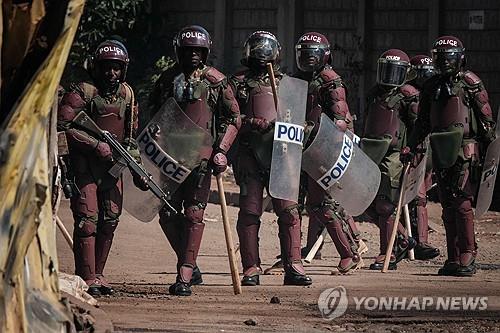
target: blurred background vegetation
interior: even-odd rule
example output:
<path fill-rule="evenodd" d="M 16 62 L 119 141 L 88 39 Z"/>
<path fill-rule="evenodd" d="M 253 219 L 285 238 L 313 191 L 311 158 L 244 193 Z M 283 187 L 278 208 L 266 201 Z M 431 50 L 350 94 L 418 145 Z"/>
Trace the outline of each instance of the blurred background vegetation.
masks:
<path fill-rule="evenodd" d="M 162 71 L 173 65 L 174 61 L 170 57 L 162 56 L 162 50 L 158 49 L 159 45 L 152 40 L 149 23 L 148 1 L 144 0 L 87 0 L 81 21 L 61 83 L 66 90 L 72 83 L 90 79 L 86 70 L 86 63 L 99 43 L 109 38 L 118 39 L 126 45 L 130 58 L 130 64 L 127 74 L 127 81 L 134 88 L 141 110 L 141 124 L 148 120 L 149 115 L 147 111 L 147 97 L 154 83 Z"/>

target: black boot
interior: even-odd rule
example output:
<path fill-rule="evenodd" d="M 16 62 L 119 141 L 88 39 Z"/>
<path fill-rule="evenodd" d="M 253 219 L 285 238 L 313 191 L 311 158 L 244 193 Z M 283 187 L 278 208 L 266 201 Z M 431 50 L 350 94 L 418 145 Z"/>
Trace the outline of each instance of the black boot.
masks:
<path fill-rule="evenodd" d="M 372 263 L 369 267 L 370 270 L 382 270 L 384 265 L 385 256 L 384 254 L 380 254 L 376 259 L 374 263 Z M 394 256 L 392 255 L 389 263 L 388 270 L 397 270 L 397 264 L 396 264 Z"/>
<path fill-rule="evenodd" d="M 371 264 L 370 263 L 369 269 L 372 270 L 377 270 L 381 271 L 383 268 L 384 263 L 382 262 L 375 262 Z M 389 270 L 397 270 L 397 265 L 396 263 L 391 261 L 389 264 L 388 269 Z"/>
<path fill-rule="evenodd" d="M 190 296 L 192 293 L 189 283 L 186 283 L 179 281 L 170 286 L 169 288 L 169 292 L 171 295 L 182 296 Z"/>
<path fill-rule="evenodd" d="M 241 281 L 241 285 L 244 286 L 255 286 L 260 285 L 260 279 L 259 275 L 253 275 L 251 276 L 244 276 Z"/>
<path fill-rule="evenodd" d="M 91 284 L 86 292 L 90 295 L 94 297 L 100 297 L 102 294 L 100 289 L 100 285 L 96 284 Z"/>
<path fill-rule="evenodd" d="M 459 266 L 455 272 L 455 276 L 464 277 L 469 277 L 473 276 L 476 272 L 475 259 L 475 253 L 469 252 L 465 252 L 460 255 Z"/>
<path fill-rule="evenodd" d="M 101 295 L 111 295 L 115 292 L 113 288 L 109 283 L 104 277 L 102 274 L 96 276 L 97 281 L 99 286 L 99 288 Z"/>
<path fill-rule="evenodd" d="M 474 262 L 472 262 L 472 263 L 466 266 L 459 265 L 455 273 L 455 276 L 462 277 L 469 277 L 473 276 L 476 272 L 476 267 Z"/>
<path fill-rule="evenodd" d="M 403 259 L 407 258 L 409 250 L 415 248 L 417 244 L 414 238 L 410 237 L 409 236 L 406 240 L 403 235 L 398 235 L 397 239 L 396 240 L 396 246 L 394 251 L 396 260 L 395 261 L 396 264 L 403 260 Z"/>
<path fill-rule="evenodd" d="M 446 260 L 443 266 L 443 267 L 438 270 L 438 275 L 443 276 L 455 276 L 456 273 L 459 267 L 459 264 L 456 262 L 452 262 L 448 260 Z"/>
<path fill-rule="evenodd" d="M 438 248 L 434 247 L 429 244 L 425 243 L 419 243 L 414 249 L 414 251 L 415 259 L 420 260 L 429 260 L 434 258 L 440 255 L 440 251 Z"/>
<path fill-rule="evenodd" d="M 195 266 L 193 270 L 192 277 L 190 283 L 192 285 L 199 285 L 203 283 L 202 274 L 198 266 Z"/>
<path fill-rule="evenodd" d="M 187 265 L 183 265 L 178 269 L 178 274 L 176 279 L 176 283 L 172 284 L 169 288 L 169 292 L 171 295 L 184 296 L 189 296 L 192 294 L 190 281 L 192 280 L 194 269 L 192 266 Z"/>
<path fill-rule="evenodd" d="M 301 263 L 292 263 L 290 264 L 286 264 L 285 267 L 284 285 L 307 286 L 312 284 L 312 279 L 308 276 L 305 273 Z"/>

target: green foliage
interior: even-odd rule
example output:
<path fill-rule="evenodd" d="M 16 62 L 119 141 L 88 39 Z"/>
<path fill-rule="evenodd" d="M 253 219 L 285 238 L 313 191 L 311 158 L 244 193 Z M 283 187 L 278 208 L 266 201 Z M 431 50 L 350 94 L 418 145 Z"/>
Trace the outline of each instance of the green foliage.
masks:
<path fill-rule="evenodd" d="M 71 65 L 81 65 L 85 59 L 89 56 L 98 43 L 110 35 L 117 34 L 126 33 L 131 30 L 135 23 L 139 12 L 144 4 L 144 0 L 86 0 L 85 7 L 81 20 L 76 38 L 72 48 L 69 61 Z"/>
<path fill-rule="evenodd" d="M 174 66 L 175 62 L 172 58 L 163 56 L 162 57 L 158 59 L 155 63 L 155 71 L 156 73 L 152 75 L 151 80 L 151 84 L 153 84 L 157 81 L 160 76 L 162 72 Z"/>
<path fill-rule="evenodd" d="M 155 83 L 158 79 L 163 71 L 167 70 L 175 65 L 175 61 L 169 57 L 163 56 L 155 62 L 154 67 L 149 67 L 145 69 L 141 78 L 135 85 L 136 92 L 136 96 L 139 102 L 141 110 L 139 114 L 139 120 L 140 128 L 148 122 L 150 118 L 149 111 L 147 107 L 149 95 Z"/>

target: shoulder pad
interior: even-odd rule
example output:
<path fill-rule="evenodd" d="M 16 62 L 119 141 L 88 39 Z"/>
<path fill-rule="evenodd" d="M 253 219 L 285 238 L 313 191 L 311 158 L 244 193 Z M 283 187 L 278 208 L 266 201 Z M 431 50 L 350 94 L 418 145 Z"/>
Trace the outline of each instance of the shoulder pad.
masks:
<path fill-rule="evenodd" d="M 127 103 L 130 103 L 134 98 L 134 94 L 133 90 L 131 86 L 125 82 L 123 82 L 119 85 L 121 85 L 121 94 L 122 98 L 124 98 Z"/>
<path fill-rule="evenodd" d="M 480 83 L 481 85 L 481 79 L 474 73 L 470 71 L 466 71 L 464 74 L 464 78 L 463 76 L 465 83 L 469 86 L 478 86 Z"/>
<path fill-rule="evenodd" d="M 95 97 L 98 93 L 98 91 L 96 87 L 92 84 L 88 82 L 79 82 L 81 83 L 71 85 L 71 90 L 79 94 L 84 100 L 88 101 Z"/>
<path fill-rule="evenodd" d="M 234 84 L 241 84 L 245 81 L 246 75 L 246 71 L 241 71 L 231 75 L 229 78 L 230 81 Z"/>
<path fill-rule="evenodd" d="M 209 67 L 205 72 L 204 74 L 206 78 L 210 83 L 215 84 L 222 82 L 226 77 L 226 76 L 213 67 Z"/>
<path fill-rule="evenodd" d="M 405 97 L 409 97 L 418 96 L 419 94 L 419 90 L 412 86 L 413 85 L 406 84 L 399 88 L 401 92 Z"/>
<path fill-rule="evenodd" d="M 329 68 L 325 68 L 319 74 L 321 78 L 325 83 L 341 79 L 340 75 L 337 74 L 333 69 Z"/>

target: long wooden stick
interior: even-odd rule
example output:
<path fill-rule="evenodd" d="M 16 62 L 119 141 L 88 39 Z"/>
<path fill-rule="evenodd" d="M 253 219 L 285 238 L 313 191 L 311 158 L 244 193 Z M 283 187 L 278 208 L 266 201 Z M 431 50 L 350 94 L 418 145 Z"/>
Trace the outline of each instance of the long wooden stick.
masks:
<path fill-rule="evenodd" d="M 401 214 L 402 204 L 404 196 L 404 190 L 406 186 L 407 178 L 407 174 L 411 163 L 407 163 L 403 169 L 403 174 L 400 189 L 400 193 L 397 207 L 396 216 L 393 226 L 391 236 L 389 239 L 389 243 L 387 249 L 382 270 L 383 273 L 387 273 L 388 269 L 394 244 L 397 233 L 397 229 L 399 221 Z"/>
<path fill-rule="evenodd" d="M 70 246 L 71 250 L 73 250 L 73 240 L 71 236 L 67 230 L 58 216 L 56 216 L 55 219 L 56 219 L 56 223 L 58 227 L 66 241 L 69 246 Z"/>
<path fill-rule="evenodd" d="M 307 263 L 311 263 L 314 258 L 314 257 L 323 243 L 325 238 L 327 234 L 327 232 L 326 228 L 324 228 L 321 234 L 317 239 L 313 246 L 311 248 L 309 252 L 304 260 Z"/>
<path fill-rule="evenodd" d="M 220 201 L 221 210 L 223 221 L 224 230 L 227 250 L 228 252 L 229 264 L 232 278 L 233 288 L 234 294 L 237 295 L 242 293 L 235 253 L 234 245 L 233 240 L 232 233 L 227 212 L 227 207 L 224 189 L 223 185 L 222 174 L 218 174 L 216 177 Z"/>
<path fill-rule="evenodd" d="M 408 237 L 412 237 L 411 223 L 408 205 L 407 203 L 403 208 L 404 213 L 405 227 L 407 230 Z M 415 260 L 414 251 L 414 249 L 410 249 L 412 250 L 409 250 L 409 259 L 411 260 Z"/>
<path fill-rule="evenodd" d="M 274 73 L 274 69 L 272 63 L 267 63 L 267 69 L 270 80 L 270 82 L 273 94 L 275 107 L 276 111 L 278 111 L 278 98 L 276 84 Z"/>

